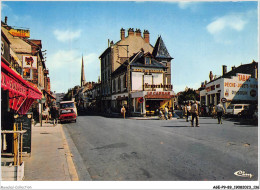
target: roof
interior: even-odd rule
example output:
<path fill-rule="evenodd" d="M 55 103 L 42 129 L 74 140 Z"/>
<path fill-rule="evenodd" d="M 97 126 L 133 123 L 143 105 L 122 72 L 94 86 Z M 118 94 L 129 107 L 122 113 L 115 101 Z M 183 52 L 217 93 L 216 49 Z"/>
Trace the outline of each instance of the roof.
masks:
<path fill-rule="evenodd" d="M 164 58 L 169 59 L 173 59 L 170 55 L 163 41 L 161 36 L 159 36 L 156 42 L 154 49 L 152 53 L 155 58 L 161 58 L 166 59 Z"/>
<path fill-rule="evenodd" d="M 166 69 L 168 68 L 161 63 L 155 59 L 154 58 L 152 54 L 148 52 L 146 53 L 145 54 L 142 50 L 140 51 L 129 58 L 129 63 L 128 60 L 127 60 L 116 69 L 112 74 L 112 76 L 116 76 L 116 75 L 121 73 L 127 70 L 127 65 L 130 63 L 131 66 L 139 67 L 156 68 L 162 69 Z M 151 63 L 149 64 L 145 64 L 145 57 L 149 57 L 151 59 Z"/>
<path fill-rule="evenodd" d="M 132 59 L 130 57 L 130 62 L 131 66 L 147 67 L 152 68 L 160 68 L 165 69 L 168 68 L 161 63 L 155 59 L 154 58 L 152 54 L 148 52 L 146 53 L 145 53 L 142 51 L 141 51 L 136 54 L 134 54 Z M 151 63 L 149 64 L 145 64 L 145 58 L 148 57 L 151 59 Z"/>
<path fill-rule="evenodd" d="M 32 49 L 30 45 L 26 42 L 20 38 L 19 37 L 15 37 L 10 34 L 6 28 L 2 27 L 1 28 L 1 29 L 5 35 L 11 43 L 11 45 L 10 45 L 13 50 L 17 53 L 26 53 L 31 54 Z"/>
<path fill-rule="evenodd" d="M 246 64 L 241 65 L 237 67 L 235 67 L 230 71 L 223 75 L 209 82 L 208 83 L 208 84 L 221 78 L 231 78 L 232 76 L 236 76 L 237 73 L 248 74 L 250 74 L 252 78 L 253 78 L 257 77 L 255 75 L 255 68 L 258 68 L 258 62 L 255 62 L 253 59 L 252 63 Z"/>

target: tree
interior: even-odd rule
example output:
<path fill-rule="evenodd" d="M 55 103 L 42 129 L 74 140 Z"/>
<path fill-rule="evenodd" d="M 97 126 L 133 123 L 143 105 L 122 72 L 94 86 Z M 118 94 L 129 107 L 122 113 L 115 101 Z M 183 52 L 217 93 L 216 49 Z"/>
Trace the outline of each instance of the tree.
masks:
<path fill-rule="evenodd" d="M 186 89 L 185 91 L 181 92 L 178 98 L 178 104 L 184 104 L 184 102 L 189 100 L 198 101 L 200 100 L 200 97 L 198 93 L 195 92 L 197 91 L 190 88 Z"/>

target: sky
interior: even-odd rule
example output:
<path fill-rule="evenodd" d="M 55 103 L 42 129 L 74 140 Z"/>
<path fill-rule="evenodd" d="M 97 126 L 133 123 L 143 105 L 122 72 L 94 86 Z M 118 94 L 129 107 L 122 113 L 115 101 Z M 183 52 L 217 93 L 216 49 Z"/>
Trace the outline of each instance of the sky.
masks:
<path fill-rule="evenodd" d="M 86 81 L 92 81 L 97 82 L 100 75 L 100 62 L 99 57 L 108 46 L 108 40 L 116 42 L 120 40 L 120 29 L 139 28 L 142 32 L 147 29 L 150 34 L 150 42 L 153 47 L 160 34 L 173 60 L 172 61 L 172 79 L 173 89 L 175 93 L 182 91 L 187 87 L 197 89 L 205 80 L 209 81 L 209 71 L 218 76 L 222 75 L 222 65 L 226 65 L 228 71 L 234 66 L 250 63 L 254 60 L 258 61 L 258 1 L 218 2 L 204 2 L 190 1 L 186 2 L 160 1 L 155 2 L 139 1 L 50 1 L 1 1 L 1 20 L 4 21 L 4 17 L 8 15 L 8 25 L 20 28 L 30 28 L 31 39 L 37 39 L 42 40 L 43 50 L 47 50 L 46 59 L 46 65 L 49 70 L 49 75 L 51 82 L 51 91 L 58 93 L 65 92 L 70 88 L 80 84 L 82 55 L 84 60 Z"/>

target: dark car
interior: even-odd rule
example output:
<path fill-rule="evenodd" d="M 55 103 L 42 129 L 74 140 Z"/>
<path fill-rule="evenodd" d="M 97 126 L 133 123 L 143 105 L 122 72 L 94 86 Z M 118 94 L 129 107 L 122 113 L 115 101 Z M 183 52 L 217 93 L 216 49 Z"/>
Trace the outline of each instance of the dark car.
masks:
<path fill-rule="evenodd" d="M 59 119 L 61 123 L 62 123 L 66 121 L 75 121 L 76 123 L 76 119 L 77 117 L 75 111 L 74 112 L 73 108 L 68 108 L 66 109 L 62 109 L 60 110 L 60 114 Z"/>

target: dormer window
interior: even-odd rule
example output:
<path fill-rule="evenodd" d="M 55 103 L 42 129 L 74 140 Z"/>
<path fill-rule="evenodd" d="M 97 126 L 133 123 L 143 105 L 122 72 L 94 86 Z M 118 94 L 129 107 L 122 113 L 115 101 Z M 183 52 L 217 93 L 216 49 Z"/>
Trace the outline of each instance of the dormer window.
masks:
<path fill-rule="evenodd" d="M 151 63 L 151 58 L 149 57 L 145 57 L 145 65 L 150 65 Z"/>

